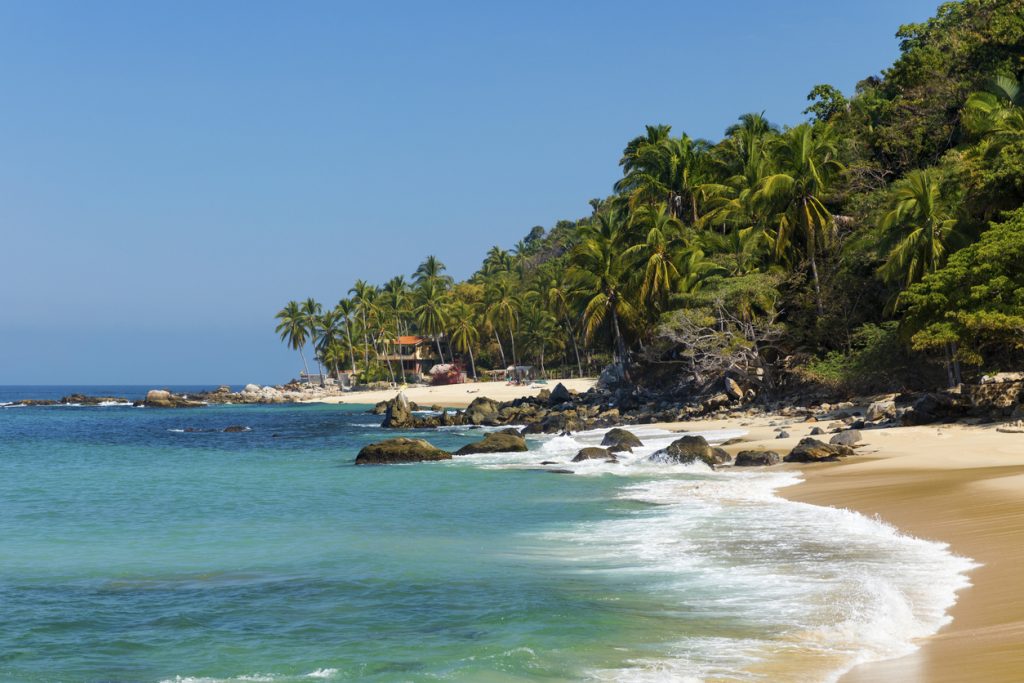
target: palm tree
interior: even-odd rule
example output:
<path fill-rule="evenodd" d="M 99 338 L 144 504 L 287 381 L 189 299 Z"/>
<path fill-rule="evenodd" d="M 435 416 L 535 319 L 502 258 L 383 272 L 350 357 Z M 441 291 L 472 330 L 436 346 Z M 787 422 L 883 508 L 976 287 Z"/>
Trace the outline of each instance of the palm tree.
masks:
<path fill-rule="evenodd" d="M 616 210 L 598 215 L 594 221 L 581 227 L 581 240 L 571 255 L 571 262 L 589 282 L 584 313 L 584 329 L 587 338 L 591 338 L 607 317 L 610 316 L 616 361 L 623 364 L 627 358 L 626 348 L 622 330 L 622 322 L 631 320 L 635 317 L 634 308 L 626 296 L 626 289 L 630 271 L 629 259 L 625 254 L 628 226 L 622 213 Z"/>
<path fill-rule="evenodd" d="M 415 293 L 417 304 L 414 311 L 418 325 L 425 333 L 434 337 L 441 364 L 445 362 L 440 340 L 443 334 L 447 320 L 446 305 L 448 292 L 442 287 L 438 281 L 426 280 L 418 287 Z"/>
<path fill-rule="evenodd" d="M 493 246 L 487 253 L 483 263 L 482 272 L 485 275 L 493 275 L 502 272 L 510 272 L 513 268 L 514 264 L 514 260 L 511 254 L 497 246 Z"/>
<path fill-rule="evenodd" d="M 893 186 L 891 209 L 884 217 L 880 226 L 886 234 L 885 245 L 892 245 L 886 261 L 878 271 L 887 281 L 901 281 L 906 288 L 942 267 L 953 245 L 961 240 L 962 236 L 957 230 L 957 221 L 945 208 L 940 188 L 940 180 L 933 169 L 913 170 Z M 944 346 L 949 386 L 954 386 L 960 382 L 960 370 L 955 345 L 948 343 Z"/>
<path fill-rule="evenodd" d="M 682 224 L 667 213 L 666 207 L 663 203 L 656 208 L 643 207 L 633 215 L 633 224 L 646 233 L 644 240 L 625 249 L 622 255 L 643 269 L 640 287 L 640 299 L 648 304 L 654 311 L 660 311 L 680 274 L 673 260 L 674 255 L 679 253 L 682 245 Z"/>
<path fill-rule="evenodd" d="M 317 302 L 312 298 L 307 298 L 301 305 L 302 312 L 305 319 L 309 339 L 315 350 L 318 344 L 318 339 L 319 329 L 318 320 L 322 310 L 321 304 Z M 314 353 L 321 385 L 323 385 L 323 372 L 318 354 Z"/>
<path fill-rule="evenodd" d="M 817 264 L 817 253 L 828 245 L 834 226 L 833 216 L 824 204 L 822 198 L 834 177 L 844 169 L 837 159 L 838 153 L 831 128 L 804 123 L 787 131 L 775 140 L 772 150 L 778 171 L 764 178 L 757 192 L 758 196 L 777 209 L 775 242 L 776 258 L 781 258 L 797 236 L 802 238 L 813 278 L 817 311 L 819 316 L 823 314 L 823 308 Z"/>
<path fill-rule="evenodd" d="M 511 274 L 507 273 L 502 273 L 488 280 L 485 286 L 485 315 L 494 332 L 504 364 L 506 363 L 504 352 L 498 330 L 503 326 L 508 333 L 511 347 L 513 365 L 518 366 L 518 361 L 515 342 L 515 333 L 518 321 L 518 316 L 522 306 L 522 301 L 516 292 L 515 283 Z"/>
<path fill-rule="evenodd" d="M 886 245 L 891 247 L 886 261 L 879 270 L 884 279 L 891 282 L 901 281 L 905 288 L 921 280 L 925 275 L 936 271 L 943 265 L 952 242 L 957 238 L 957 220 L 948 212 L 943 204 L 938 176 L 933 169 L 913 170 L 903 179 L 894 184 L 891 194 L 891 209 L 884 217 L 880 226 L 886 236 Z"/>
<path fill-rule="evenodd" d="M 526 307 L 524 311 L 523 320 L 523 339 L 526 347 L 535 349 L 539 360 L 540 371 L 542 376 L 546 373 L 545 366 L 546 349 L 551 348 L 556 348 L 562 338 L 557 333 L 557 322 L 552 314 L 540 305 Z"/>
<path fill-rule="evenodd" d="M 549 262 L 550 265 L 539 272 L 533 284 L 533 291 L 555 316 L 561 318 L 573 349 L 579 375 L 583 377 L 582 364 L 576 337 L 576 327 L 571 321 L 571 302 L 579 298 L 580 283 L 578 277 L 568 269 L 559 264 Z"/>
<path fill-rule="evenodd" d="M 316 318 L 317 341 L 315 347 L 319 358 L 324 359 L 324 363 L 333 370 L 334 377 L 337 378 L 339 370 L 338 361 L 344 359 L 344 350 L 341 344 L 342 330 L 342 317 L 335 308 L 324 312 Z M 330 360 L 327 359 L 330 354 Z"/>
<path fill-rule="evenodd" d="M 628 169 L 624 177 L 615 184 L 615 190 L 629 197 L 630 208 L 635 208 L 644 203 L 654 205 L 666 203 L 670 217 L 678 218 L 688 212 L 694 224 L 699 220 L 698 203 L 701 187 L 706 181 L 710 158 L 708 153 L 712 145 L 705 140 L 695 140 L 684 134 L 678 138 L 667 137 L 655 143 L 643 143 L 637 149 L 633 158 L 623 167 Z"/>
<path fill-rule="evenodd" d="M 480 332 L 474 318 L 474 312 L 468 304 L 460 301 L 453 305 L 450 311 L 451 342 L 454 348 L 462 353 L 468 353 L 470 360 L 473 379 L 477 380 L 473 350 L 473 346 L 479 343 Z"/>
<path fill-rule="evenodd" d="M 1009 75 L 1001 75 L 992 80 L 987 86 L 985 91 L 973 93 L 968 99 L 965 105 L 963 118 L 966 127 L 974 134 L 985 138 L 993 142 L 992 152 L 1008 143 L 1024 137 L 1024 84 L 1019 80 Z"/>
<path fill-rule="evenodd" d="M 427 282 L 435 282 L 446 286 L 452 284 L 452 277 L 443 274 L 446 269 L 446 265 L 433 255 L 429 255 L 418 267 L 413 276 L 413 280 L 416 285 L 421 285 Z"/>
<path fill-rule="evenodd" d="M 306 316 L 298 302 L 291 301 L 277 313 L 275 318 L 281 321 L 274 330 L 280 334 L 280 338 L 287 343 L 290 348 L 298 351 L 302 360 L 304 372 L 308 375 L 308 367 L 303 352 L 308 336 L 308 328 Z"/>
<path fill-rule="evenodd" d="M 368 368 L 369 360 L 369 343 L 367 319 L 369 311 L 376 293 L 376 288 L 371 285 L 362 279 L 358 279 L 349 290 L 348 294 L 352 296 L 356 309 L 358 315 L 361 319 L 363 330 L 363 349 L 364 371 Z"/>
<path fill-rule="evenodd" d="M 335 311 L 344 324 L 345 334 L 348 345 L 348 354 L 351 364 L 351 370 L 354 377 L 356 375 L 355 356 L 352 329 L 356 312 L 356 307 L 354 302 L 350 299 L 346 298 L 341 298 L 335 308 Z"/>

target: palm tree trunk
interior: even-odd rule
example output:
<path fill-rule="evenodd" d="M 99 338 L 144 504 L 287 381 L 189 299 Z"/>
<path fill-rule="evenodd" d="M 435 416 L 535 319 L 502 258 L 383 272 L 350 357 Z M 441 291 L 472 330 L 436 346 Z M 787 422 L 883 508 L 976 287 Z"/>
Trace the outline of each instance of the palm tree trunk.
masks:
<path fill-rule="evenodd" d="M 613 306 L 611 311 L 612 313 L 615 342 L 616 352 L 618 356 L 618 362 L 624 364 L 626 360 L 626 352 L 620 329 L 618 316 L 615 307 Z"/>
<path fill-rule="evenodd" d="M 346 319 L 346 332 L 348 340 L 351 369 L 353 377 L 353 381 L 355 379 L 356 371 L 354 348 L 350 327 L 348 322 Z"/>
<path fill-rule="evenodd" d="M 563 316 L 565 320 L 567 330 L 569 334 L 576 360 L 579 373 L 579 377 L 583 378 L 582 363 L 581 365 L 580 355 L 574 331 L 568 319 L 568 316 Z"/>
<path fill-rule="evenodd" d="M 812 247 L 810 257 L 815 293 L 817 314 L 819 317 L 823 315 L 823 306 L 822 302 L 819 277 L 813 248 Z"/>
<path fill-rule="evenodd" d="M 438 353 L 439 353 L 440 363 L 444 365 L 444 358 L 440 342 L 440 337 L 437 335 L 435 335 L 435 342 Z"/>
<path fill-rule="evenodd" d="M 303 366 L 304 373 L 308 376 L 308 367 L 301 346 L 298 349 Z"/>
<path fill-rule="evenodd" d="M 513 366 L 517 368 L 519 364 L 517 359 L 514 338 L 514 334 L 512 329 L 510 326 L 509 330 L 510 338 L 511 350 L 513 361 Z"/>
<path fill-rule="evenodd" d="M 467 349 L 470 357 L 471 364 L 471 368 L 474 381 L 478 380 L 477 375 L 475 368 L 475 363 L 471 345 L 467 345 Z"/>
<path fill-rule="evenodd" d="M 504 352 L 503 346 L 501 342 L 500 338 L 498 334 L 497 327 L 494 327 L 494 335 L 497 343 L 499 347 L 499 351 L 501 356 L 502 362 L 502 369 L 507 368 L 507 361 Z"/>

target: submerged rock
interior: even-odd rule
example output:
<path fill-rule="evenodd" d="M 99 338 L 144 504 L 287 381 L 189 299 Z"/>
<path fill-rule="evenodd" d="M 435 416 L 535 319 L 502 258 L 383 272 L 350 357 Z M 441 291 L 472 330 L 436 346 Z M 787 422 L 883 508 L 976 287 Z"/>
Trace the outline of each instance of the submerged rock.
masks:
<path fill-rule="evenodd" d="M 361 449 L 355 460 L 355 465 L 374 464 L 393 464 L 430 461 L 448 460 L 452 458 L 451 454 L 436 447 L 424 440 L 404 438 L 396 438 L 368 445 Z"/>
<path fill-rule="evenodd" d="M 487 453 L 518 452 L 528 451 L 525 439 L 517 433 L 510 433 L 504 431 L 488 433 L 482 440 L 475 443 L 468 444 L 456 451 L 454 455 L 463 455 Z"/>
<path fill-rule="evenodd" d="M 571 462 L 581 462 L 587 460 L 615 460 L 614 456 L 608 449 L 597 447 L 587 447 L 580 450 Z"/>
<path fill-rule="evenodd" d="M 642 441 L 633 433 L 621 428 L 613 428 L 606 433 L 600 445 L 607 447 L 609 452 L 613 453 L 618 452 L 632 452 L 633 448 L 644 446 Z"/>
<path fill-rule="evenodd" d="M 251 431 L 250 427 L 239 425 L 232 425 L 223 429 L 223 432 L 228 433 L 237 433 Z"/>

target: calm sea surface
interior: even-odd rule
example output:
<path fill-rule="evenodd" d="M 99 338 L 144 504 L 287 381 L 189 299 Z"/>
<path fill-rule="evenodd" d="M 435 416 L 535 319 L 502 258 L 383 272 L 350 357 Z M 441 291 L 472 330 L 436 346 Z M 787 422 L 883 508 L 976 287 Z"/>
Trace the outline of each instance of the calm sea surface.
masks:
<path fill-rule="evenodd" d="M 646 464 L 643 456 L 673 440 L 668 433 L 638 429 L 646 447 L 619 464 L 573 464 L 574 476 L 541 471 L 540 460 L 569 461 L 581 446 L 599 443 L 600 432 L 531 440 L 529 453 L 464 457 L 443 463 L 357 468 L 352 463 L 360 447 L 386 436 L 361 406 L 212 406 L 200 409 L 160 410 L 119 406 L 0 408 L 0 681 L 337 681 L 828 680 L 857 661 L 901 654 L 940 626 L 969 565 L 934 543 L 912 539 L 856 514 L 783 501 L 772 490 L 798 480 L 793 472 L 735 472 Z M 141 398 L 143 387 L 0 387 L 0 404 L 19 398 L 58 398 L 73 391 Z M 449 450 L 480 438 L 481 429 L 416 433 Z M 223 433 L 229 425 L 246 425 L 250 432 Z"/>

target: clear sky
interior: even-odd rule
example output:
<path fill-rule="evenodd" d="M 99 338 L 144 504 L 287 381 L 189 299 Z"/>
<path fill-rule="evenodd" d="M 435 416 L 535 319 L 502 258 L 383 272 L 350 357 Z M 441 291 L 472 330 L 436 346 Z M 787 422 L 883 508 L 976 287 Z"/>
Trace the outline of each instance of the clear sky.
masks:
<path fill-rule="evenodd" d="M 763 110 L 780 125 L 800 122 L 810 87 L 826 81 L 849 93 L 857 81 L 888 66 L 897 54 L 896 27 L 932 16 L 938 0 L 662 2 L 281 2 L 59 2 L 0 2 L 0 384 L 133 383 L 138 384 L 280 382 L 298 374 L 299 362 L 275 337 L 273 315 L 286 301 L 311 296 L 332 306 L 358 277 L 375 283 L 413 270 L 425 254 L 436 253 L 459 279 L 475 270 L 489 245 L 511 246 L 533 227 L 588 214 L 588 199 L 609 194 L 624 143 L 652 122 L 714 140 L 740 113 Z"/>

